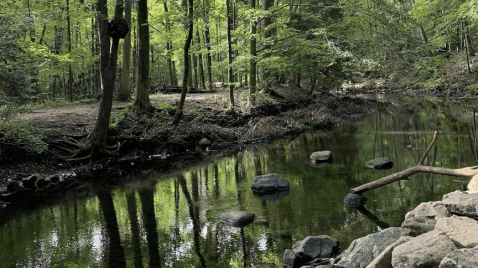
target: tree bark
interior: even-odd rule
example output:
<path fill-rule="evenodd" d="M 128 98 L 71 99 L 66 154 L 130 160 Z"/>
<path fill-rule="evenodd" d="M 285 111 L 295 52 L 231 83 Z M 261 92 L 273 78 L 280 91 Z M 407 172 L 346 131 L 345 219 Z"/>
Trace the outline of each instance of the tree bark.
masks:
<path fill-rule="evenodd" d="M 189 51 L 193 34 L 193 17 L 194 13 L 193 4 L 193 0 L 188 0 L 189 6 L 188 10 L 189 10 L 188 18 L 189 28 L 187 37 L 185 42 L 184 49 L 184 73 L 183 78 L 182 91 L 179 104 L 176 111 L 172 124 L 176 127 L 178 125 L 182 115 L 182 111 L 184 104 L 187 92 L 187 88 L 189 67 L 188 65 Z"/>
<path fill-rule="evenodd" d="M 172 51 L 172 42 L 168 39 L 166 46 L 167 52 L 167 62 L 169 74 L 170 85 L 172 86 L 176 85 L 174 75 L 173 66 L 171 57 Z M 166 19 L 166 30 L 169 35 L 170 32 L 170 23 L 169 19 Z M 167 0 L 163 0 L 164 9 L 167 14 L 169 12 L 167 4 Z"/>
<path fill-rule="evenodd" d="M 130 74 L 131 68 L 131 48 L 132 50 L 131 41 L 131 30 L 126 36 L 124 40 L 123 55 L 123 65 L 121 79 L 120 91 L 119 96 L 119 100 L 125 101 L 131 99 L 131 95 L 130 91 L 131 85 L 130 86 L 131 78 Z M 127 1 L 125 3 L 125 18 L 128 25 L 131 25 L 131 2 Z"/>
<path fill-rule="evenodd" d="M 266 30 L 266 28 L 272 23 L 271 18 L 269 14 L 266 14 L 264 18 L 263 18 L 261 22 L 262 28 L 264 35 L 264 39 L 266 40 L 272 36 L 272 32 L 270 30 Z M 269 11 L 270 8 L 273 2 L 273 0 L 262 0 L 262 10 L 265 12 Z M 267 82 L 269 75 L 267 71 L 263 68 L 261 68 L 260 71 L 260 80 L 264 82 Z M 269 45 L 263 45 L 261 50 L 265 50 L 268 46 Z M 270 89 L 267 85 L 265 89 L 266 92 L 270 92 Z M 266 55 L 261 58 L 265 58 L 269 56 L 270 55 L 266 52 L 265 51 Z"/>
<path fill-rule="evenodd" d="M 149 34 L 148 11 L 148 7 L 147 0 L 137 0 L 137 10 L 138 32 L 138 77 L 137 87 L 136 94 L 136 98 L 133 107 L 136 107 L 142 110 L 145 109 L 149 109 L 152 107 L 150 102 L 149 95 L 149 88 L 150 84 L 149 77 L 150 72 L 149 59 L 150 42 Z"/>
<path fill-rule="evenodd" d="M 231 14 L 231 9 L 230 0 L 226 0 L 226 12 L 227 32 L 227 36 L 228 58 L 228 71 L 229 93 L 230 107 L 234 112 L 234 79 L 232 65 L 233 59 L 233 55 L 231 39 L 231 29 L 232 25 Z"/>
<path fill-rule="evenodd" d="M 67 21 L 67 26 L 68 46 L 68 50 L 71 55 L 71 47 L 72 49 L 71 42 L 71 30 L 70 15 L 69 0 L 66 0 Z M 73 75 L 72 70 L 71 63 L 69 63 L 69 78 L 68 82 L 69 92 L 69 101 L 73 102 Z"/>
<path fill-rule="evenodd" d="M 257 65 L 256 58 L 257 54 L 256 49 L 256 21 L 252 18 L 250 22 L 250 33 L 251 37 L 250 42 L 250 67 L 249 74 L 250 78 L 249 83 L 250 107 L 250 112 L 252 113 L 254 112 L 256 103 L 255 104 L 256 95 L 255 97 L 256 91 L 256 85 Z M 250 8 L 255 10 L 255 0 L 250 0 Z"/>
<path fill-rule="evenodd" d="M 108 154 L 115 154 L 108 150 L 106 143 L 107 138 L 112 105 L 114 87 L 114 83 L 116 75 L 117 60 L 119 43 L 119 38 L 114 38 L 110 44 L 108 16 L 107 0 L 98 0 L 97 5 L 98 34 L 100 42 L 100 74 L 101 80 L 102 96 L 98 114 L 98 118 L 95 126 L 88 138 L 88 142 L 90 145 L 91 155 L 96 148 Z M 123 6 L 121 0 L 116 0 L 114 19 L 123 19 Z M 117 149 L 119 150 L 119 145 Z"/>
<path fill-rule="evenodd" d="M 198 53 L 199 67 L 199 72 L 201 84 L 202 89 L 204 90 L 206 89 L 205 85 L 205 81 L 203 63 L 203 57 L 201 52 Z M 201 47 L 200 36 L 199 31 L 196 31 L 197 41 L 198 47 L 198 51 L 202 50 L 201 49 Z"/>
<path fill-rule="evenodd" d="M 210 39 L 210 35 L 209 18 L 208 6 L 206 6 L 205 11 L 204 19 L 205 25 L 205 38 L 207 49 L 207 55 L 206 60 L 208 76 L 208 83 L 209 81 L 208 88 L 211 92 L 213 83 L 212 78 L 212 64 Z"/>

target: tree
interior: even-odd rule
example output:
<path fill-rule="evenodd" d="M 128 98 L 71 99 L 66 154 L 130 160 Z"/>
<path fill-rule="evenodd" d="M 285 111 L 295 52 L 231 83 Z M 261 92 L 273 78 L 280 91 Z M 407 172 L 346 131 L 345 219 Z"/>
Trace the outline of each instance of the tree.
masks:
<path fill-rule="evenodd" d="M 123 55 L 123 62 L 121 80 L 119 98 L 119 100 L 129 100 L 131 97 L 130 88 L 130 84 L 131 76 L 130 78 L 131 60 L 131 31 L 129 31 L 124 40 Z M 128 0 L 125 3 L 125 19 L 129 26 L 131 24 L 131 2 Z"/>
<path fill-rule="evenodd" d="M 230 107 L 234 112 L 234 78 L 232 66 L 233 58 L 233 53 L 231 45 L 232 45 L 231 40 L 231 29 L 232 25 L 231 14 L 231 9 L 230 0 L 226 0 L 226 15 L 227 31 L 228 63 L 228 73 L 229 93 Z"/>
<path fill-rule="evenodd" d="M 249 74 L 250 78 L 249 87 L 250 102 L 251 106 L 251 112 L 254 112 L 255 106 L 256 83 L 257 66 L 256 59 L 257 54 L 256 51 L 256 24 L 255 17 L 250 18 L 250 65 Z M 250 0 L 250 8 L 255 11 L 255 0 Z"/>
<path fill-rule="evenodd" d="M 190 59 L 189 55 L 189 51 L 193 34 L 193 14 L 194 16 L 193 0 L 188 0 L 188 17 L 187 21 L 189 26 L 188 34 L 185 42 L 183 58 L 184 62 L 184 71 L 182 85 L 182 90 L 179 104 L 176 111 L 172 124 L 176 126 L 178 125 L 180 120 L 182 116 L 182 111 L 187 93 L 187 89 L 188 79 L 190 68 L 189 63 Z"/>
<path fill-rule="evenodd" d="M 149 98 L 150 75 L 149 72 L 150 68 L 149 63 L 149 53 L 150 49 L 149 38 L 149 33 L 148 10 L 147 0 L 138 0 L 137 3 L 138 38 L 138 62 L 137 71 L 138 79 L 136 93 L 136 98 L 133 107 L 136 107 L 142 110 L 145 109 L 147 110 L 152 108 Z"/>

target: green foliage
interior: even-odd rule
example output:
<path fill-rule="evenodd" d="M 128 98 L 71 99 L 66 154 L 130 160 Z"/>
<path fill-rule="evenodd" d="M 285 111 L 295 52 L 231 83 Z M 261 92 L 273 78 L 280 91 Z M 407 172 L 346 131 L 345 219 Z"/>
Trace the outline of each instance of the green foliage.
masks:
<path fill-rule="evenodd" d="M 166 102 L 156 102 L 155 104 L 154 102 L 154 107 L 155 107 L 161 110 L 168 110 L 172 108 L 170 103 Z"/>
<path fill-rule="evenodd" d="M 121 112 L 117 113 L 115 113 L 111 116 L 110 121 L 109 128 L 117 128 L 120 122 L 124 120 L 130 109 L 128 108 L 130 107 L 125 107 Z"/>
<path fill-rule="evenodd" d="M 43 140 L 44 135 L 52 131 L 51 129 L 40 128 L 31 126 L 28 121 L 22 119 L 15 115 L 17 111 L 11 108 L 4 108 L 0 107 L 0 144 L 10 144 L 21 148 L 25 150 L 37 153 L 41 153 L 47 149 L 48 145 Z"/>

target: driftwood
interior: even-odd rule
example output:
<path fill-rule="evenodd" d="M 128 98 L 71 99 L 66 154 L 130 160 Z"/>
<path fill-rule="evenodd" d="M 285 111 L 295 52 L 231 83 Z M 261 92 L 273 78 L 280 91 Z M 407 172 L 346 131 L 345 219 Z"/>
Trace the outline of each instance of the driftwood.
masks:
<path fill-rule="evenodd" d="M 438 137 L 438 133 L 436 130 L 432 141 L 425 152 L 420 161 L 417 165 L 399 172 L 390 175 L 369 183 L 364 184 L 351 190 L 352 193 L 361 194 L 367 191 L 375 189 L 397 181 L 404 180 L 409 180 L 409 176 L 419 173 L 428 173 L 446 175 L 458 177 L 463 177 L 472 178 L 468 185 L 468 189 L 472 191 L 478 190 L 478 166 L 468 167 L 463 168 L 459 169 L 452 169 L 440 167 L 428 166 L 422 165 L 428 153 L 435 144 Z"/>

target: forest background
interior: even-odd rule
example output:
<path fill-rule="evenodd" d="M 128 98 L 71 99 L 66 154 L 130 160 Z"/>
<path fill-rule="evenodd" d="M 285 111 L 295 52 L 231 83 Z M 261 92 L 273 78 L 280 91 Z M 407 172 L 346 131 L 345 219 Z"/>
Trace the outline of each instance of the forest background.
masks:
<path fill-rule="evenodd" d="M 118 45 L 118 63 L 112 66 L 115 74 L 112 89 L 117 100 L 135 99 L 135 103 L 146 98 L 137 95 L 145 89 L 147 93 L 156 92 L 171 86 L 182 86 L 186 89 L 213 90 L 214 82 L 223 82 L 229 90 L 229 111 L 234 111 L 234 89 L 244 90 L 243 100 L 236 104 L 239 110 L 254 111 L 255 100 L 277 88 L 285 88 L 293 95 L 296 90 L 305 89 L 309 92 L 339 90 L 358 92 L 364 88 L 419 89 L 434 90 L 450 94 L 461 92 L 474 95 L 478 90 L 474 65 L 477 22 L 476 1 L 375 0 L 319 1 L 310 0 L 288 1 L 258 0 L 243 1 L 237 0 L 142 1 L 108 1 L 107 6 L 111 19 L 118 2 L 125 11 L 125 20 L 131 20 L 129 34 Z M 102 12 L 98 6 L 107 1 L 7 0 L 0 4 L 0 89 L 2 120 L 0 126 L 4 132 L 9 125 L 7 118 L 21 106 L 43 103 L 47 106 L 59 101 L 68 102 L 81 102 L 93 98 L 101 98 L 102 91 L 100 69 L 101 32 Z"/>

